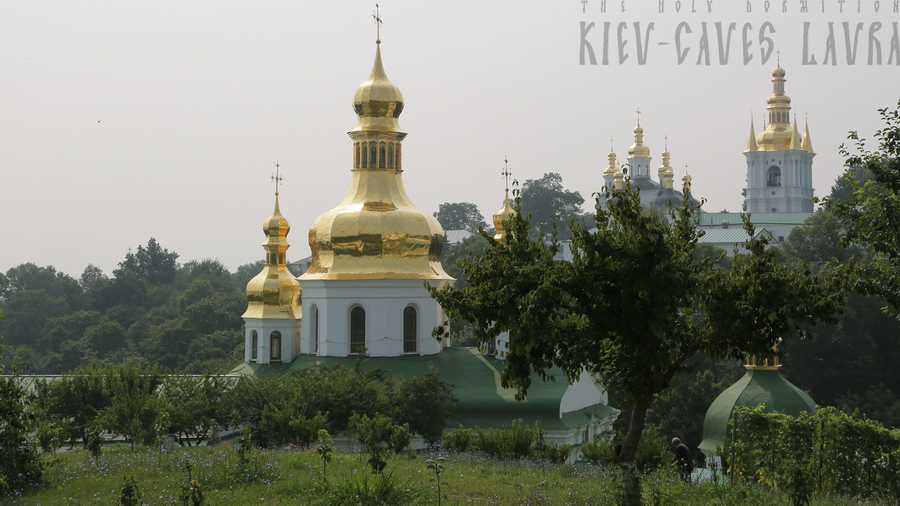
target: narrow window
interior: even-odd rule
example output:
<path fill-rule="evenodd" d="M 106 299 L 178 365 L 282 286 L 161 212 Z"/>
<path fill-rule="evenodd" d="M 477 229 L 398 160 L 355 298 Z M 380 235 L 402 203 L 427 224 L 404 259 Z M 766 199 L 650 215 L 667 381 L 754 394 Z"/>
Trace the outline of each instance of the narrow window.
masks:
<path fill-rule="evenodd" d="M 351 310 L 350 319 L 350 354 L 356 354 L 363 353 L 365 350 L 365 311 L 361 306 L 356 306 Z"/>
<path fill-rule="evenodd" d="M 358 142 L 356 143 L 355 144 L 355 153 L 354 164 L 354 168 L 360 168 L 360 143 Z"/>
<path fill-rule="evenodd" d="M 407 306 L 403 312 L 403 336 L 404 353 L 412 353 L 417 352 L 417 310 L 412 306 Z"/>
<path fill-rule="evenodd" d="M 388 163 L 387 168 L 389 169 L 393 169 L 395 164 L 394 163 L 394 151 L 393 144 L 389 144 L 388 146 L 387 165 Z"/>
<path fill-rule="evenodd" d="M 258 357 L 258 334 L 256 330 L 252 330 L 251 347 L 251 360 L 256 361 Z"/>
<path fill-rule="evenodd" d="M 376 143 L 372 142 L 370 146 L 370 150 L 369 167 L 373 169 L 378 168 L 377 162 L 378 158 L 378 151 Z"/>
<path fill-rule="evenodd" d="M 361 162 L 361 167 L 363 168 L 367 168 L 367 143 L 363 141 L 362 145 Z"/>
<path fill-rule="evenodd" d="M 270 340 L 270 361 L 281 361 L 281 335 L 279 331 L 275 331 L 271 333 Z"/>
<path fill-rule="evenodd" d="M 386 167 L 386 161 L 385 144 L 383 141 L 381 144 L 380 142 L 379 159 L 379 163 L 378 167 L 382 169 Z"/>
<path fill-rule="evenodd" d="M 313 330 L 311 334 L 310 353 L 318 353 L 319 331 L 319 311 L 317 306 L 313 306 L 313 312 L 314 316 L 313 321 Z"/>

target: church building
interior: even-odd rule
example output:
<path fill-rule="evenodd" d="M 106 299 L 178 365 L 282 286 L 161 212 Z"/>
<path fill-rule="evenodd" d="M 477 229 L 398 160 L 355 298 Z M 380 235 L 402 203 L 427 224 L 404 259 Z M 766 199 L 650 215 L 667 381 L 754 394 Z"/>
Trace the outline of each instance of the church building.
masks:
<path fill-rule="evenodd" d="M 308 231 L 312 255 L 309 269 L 297 279 L 288 271 L 285 256 L 289 226 L 280 211 L 277 190 L 274 213 L 264 223 L 266 263 L 259 275 L 247 285 L 245 361 L 234 373 L 269 376 L 292 369 L 333 363 L 353 367 L 358 356 L 366 355 L 366 367 L 385 367 L 389 375 L 409 377 L 425 374 L 431 367 L 438 369 L 442 379 L 454 384 L 460 403 L 447 407 L 466 427 L 498 428 L 519 418 L 531 426 L 539 421 L 551 442 L 575 444 L 591 440 L 595 434 L 608 430 L 618 411 L 606 405 L 606 391 L 587 374 L 571 386 L 566 381 L 544 382 L 536 375 L 525 401 L 515 401 L 515 390 L 500 386 L 500 373 L 505 365 L 502 355 L 510 336 L 504 335 L 484 352 L 474 348 L 453 347 L 432 337 L 432 328 L 443 324 L 447 318 L 426 287 L 440 288 L 454 282 L 440 264 L 445 232 L 434 217 L 414 206 L 403 185 L 402 142 L 407 135 L 397 121 L 404 107 L 403 96 L 385 73 L 378 39 L 373 68 L 367 80 L 355 92 L 352 105 L 359 122 L 349 133 L 352 143 L 352 162 L 349 192 L 335 207 L 317 217 Z M 494 217 L 499 242 L 504 242 L 505 224 L 513 212 L 507 191 L 502 207 Z M 557 378 L 566 378 L 559 369 L 546 371 Z"/>

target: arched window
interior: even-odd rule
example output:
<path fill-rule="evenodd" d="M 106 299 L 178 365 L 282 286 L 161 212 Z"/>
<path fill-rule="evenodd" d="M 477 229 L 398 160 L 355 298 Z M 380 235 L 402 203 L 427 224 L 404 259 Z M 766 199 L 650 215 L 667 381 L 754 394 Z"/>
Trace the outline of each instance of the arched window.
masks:
<path fill-rule="evenodd" d="M 372 169 L 378 168 L 377 162 L 378 158 L 378 151 L 376 143 L 372 142 L 370 145 L 369 168 L 374 168 Z"/>
<path fill-rule="evenodd" d="M 387 164 L 387 168 L 389 169 L 393 169 L 395 164 L 394 163 L 394 151 L 393 144 L 389 144 L 388 147 Z"/>
<path fill-rule="evenodd" d="M 312 308 L 313 318 L 313 326 L 310 333 L 310 348 L 309 350 L 311 354 L 315 354 L 318 352 L 319 332 L 319 311 L 317 306 L 313 304 Z"/>
<path fill-rule="evenodd" d="M 277 331 L 273 331 L 270 336 L 270 361 L 274 362 L 277 361 L 281 361 L 281 334 Z"/>
<path fill-rule="evenodd" d="M 251 360 L 256 361 L 258 357 L 258 334 L 256 330 L 253 330 L 251 337 Z"/>
<path fill-rule="evenodd" d="M 766 185 L 770 187 L 776 187 L 781 186 L 781 169 L 777 166 L 770 166 L 767 171 Z"/>
<path fill-rule="evenodd" d="M 360 306 L 356 306 L 351 310 L 350 317 L 350 353 L 355 354 L 364 353 L 366 341 L 365 338 L 365 329 L 366 323 L 365 310 Z"/>
<path fill-rule="evenodd" d="M 367 143 L 363 141 L 362 146 L 362 150 L 360 160 L 361 158 L 361 168 L 367 168 Z"/>
<path fill-rule="evenodd" d="M 379 158 L 379 163 L 378 167 L 382 169 L 386 167 L 386 158 L 385 143 L 381 141 L 380 145 Z"/>
<path fill-rule="evenodd" d="M 354 168 L 360 168 L 360 143 L 358 142 L 356 143 L 355 144 L 355 153 L 354 164 Z"/>
<path fill-rule="evenodd" d="M 403 312 L 403 349 L 404 353 L 412 353 L 417 352 L 417 310 L 412 306 L 407 306 Z"/>

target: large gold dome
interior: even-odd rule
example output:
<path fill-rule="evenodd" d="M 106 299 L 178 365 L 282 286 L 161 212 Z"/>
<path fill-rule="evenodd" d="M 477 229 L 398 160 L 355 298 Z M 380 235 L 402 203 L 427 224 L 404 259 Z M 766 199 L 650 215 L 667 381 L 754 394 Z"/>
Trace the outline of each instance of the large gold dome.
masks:
<path fill-rule="evenodd" d="M 348 193 L 336 207 L 320 215 L 310 228 L 309 237 L 312 259 L 310 269 L 303 275 L 303 279 L 450 279 L 441 266 L 440 258 L 444 240 L 444 232 L 434 217 L 416 207 L 406 194 L 402 179 L 401 141 L 406 135 L 399 127 L 398 118 L 403 108 L 402 93 L 388 79 L 383 69 L 379 44 L 371 74 L 354 94 L 353 107 L 359 117 L 358 125 L 348 133 L 354 142 L 352 181 Z"/>

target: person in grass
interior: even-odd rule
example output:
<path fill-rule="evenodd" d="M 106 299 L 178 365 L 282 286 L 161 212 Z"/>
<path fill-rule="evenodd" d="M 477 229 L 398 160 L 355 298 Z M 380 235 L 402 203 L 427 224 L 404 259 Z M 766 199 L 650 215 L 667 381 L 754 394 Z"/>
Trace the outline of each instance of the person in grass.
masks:
<path fill-rule="evenodd" d="M 675 457 L 672 465 L 677 467 L 683 481 L 690 484 L 691 478 L 691 474 L 693 470 L 693 465 L 689 448 L 677 437 L 672 439 L 671 444 Z"/>

